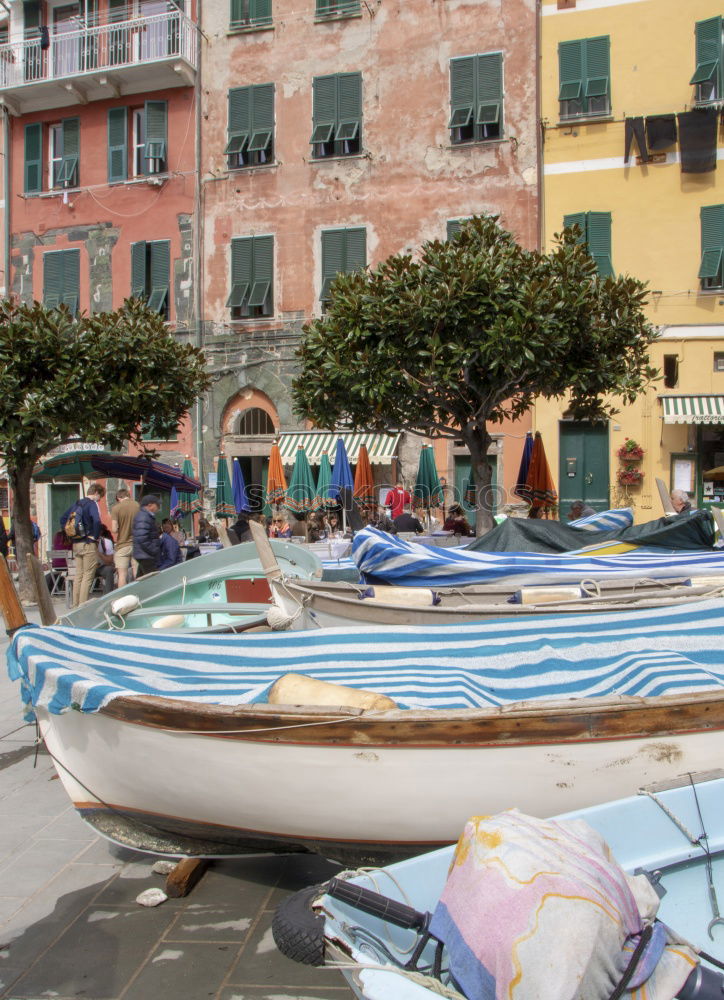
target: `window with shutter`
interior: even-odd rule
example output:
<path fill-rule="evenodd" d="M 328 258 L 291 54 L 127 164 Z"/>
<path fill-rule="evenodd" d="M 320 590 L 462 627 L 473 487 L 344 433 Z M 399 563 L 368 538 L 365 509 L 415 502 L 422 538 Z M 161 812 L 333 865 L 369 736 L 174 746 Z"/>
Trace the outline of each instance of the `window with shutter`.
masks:
<path fill-rule="evenodd" d="M 330 287 L 339 273 L 349 273 L 366 267 L 366 228 L 347 228 L 323 231 L 321 235 L 322 257 L 322 284 L 319 298 L 324 308 L 330 297 Z"/>
<path fill-rule="evenodd" d="M 231 289 L 226 305 L 231 310 L 232 319 L 252 318 L 273 315 L 273 236 L 256 236 L 254 237 L 235 238 L 231 242 Z"/>
<path fill-rule="evenodd" d="M 80 123 L 79 117 L 61 121 L 59 125 L 50 125 L 50 142 L 52 187 L 57 188 L 68 188 L 78 186 L 79 145 Z"/>
<path fill-rule="evenodd" d="M 316 6 L 315 15 L 317 20 L 322 20 L 330 18 L 340 18 L 353 16 L 361 13 L 361 7 L 360 0 L 316 0 Z"/>
<path fill-rule="evenodd" d="M 503 125 L 503 53 L 496 52 L 452 59 L 450 63 L 450 115 L 448 125 L 451 135 L 451 143 L 455 145 L 501 138 Z"/>
<path fill-rule="evenodd" d="M 580 230 L 578 238 L 579 243 L 587 246 L 588 251 L 596 264 L 599 276 L 603 278 L 613 276 L 611 248 L 611 213 L 601 212 L 583 212 L 564 216 L 563 225 L 565 229 L 577 224 Z"/>
<path fill-rule="evenodd" d="M 124 181 L 128 178 L 128 110 L 125 106 L 108 110 L 107 130 L 108 134 L 108 179 L 109 183 Z"/>
<path fill-rule="evenodd" d="M 156 174 L 165 171 L 167 167 L 167 101 L 145 101 L 145 137 L 144 156 L 147 175 Z"/>
<path fill-rule="evenodd" d="M 143 299 L 152 311 L 159 312 L 168 320 L 169 314 L 170 286 L 170 240 L 140 241 L 131 245 L 131 297 Z"/>
<path fill-rule="evenodd" d="M 696 23 L 695 29 L 696 67 L 690 83 L 696 87 L 695 95 L 697 104 L 704 104 L 722 99 L 724 95 L 724 62 L 723 21 L 721 15 Z"/>
<path fill-rule="evenodd" d="M 231 0 L 230 9 L 230 29 L 245 29 L 264 28 L 272 25 L 272 0 Z"/>
<path fill-rule="evenodd" d="M 146 241 L 141 241 L 131 244 L 131 297 L 145 300 L 147 295 L 147 245 Z"/>
<path fill-rule="evenodd" d="M 454 239 L 461 230 L 464 219 L 447 220 L 447 241 Z"/>
<path fill-rule="evenodd" d="M 711 289 L 721 290 L 724 286 L 724 204 L 723 205 L 705 206 L 700 209 L 701 241 L 701 260 L 698 275 L 701 282 L 701 288 L 705 290 Z"/>
<path fill-rule="evenodd" d="M 43 253 L 43 304 L 49 308 L 56 308 L 61 305 L 66 305 L 73 316 L 77 314 L 79 305 L 80 251 L 76 249 L 53 251 Z"/>
<path fill-rule="evenodd" d="M 610 94 L 610 36 L 600 36 L 593 38 L 568 41 L 559 44 L 559 98 L 560 116 L 562 120 L 584 117 L 592 117 L 608 115 L 611 109 Z"/>
<path fill-rule="evenodd" d="M 313 130 L 310 139 L 313 155 L 315 159 L 358 154 L 361 150 L 362 98 L 360 73 L 347 73 L 315 77 L 313 83 Z"/>
<path fill-rule="evenodd" d="M 42 134 L 43 128 L 42 123 L 34 123 L 25 126 L 24 137 L 24 192 L 27 194 L 40 192 L 42 188 Z"/>
<path fill-rule="evenodd" d="M 264 84 L 238 88 L 228 91 L 228 139 L 225 152 L 229 169 L 234 169 L 271 163 L 274 157 L 274 84 Z"/>

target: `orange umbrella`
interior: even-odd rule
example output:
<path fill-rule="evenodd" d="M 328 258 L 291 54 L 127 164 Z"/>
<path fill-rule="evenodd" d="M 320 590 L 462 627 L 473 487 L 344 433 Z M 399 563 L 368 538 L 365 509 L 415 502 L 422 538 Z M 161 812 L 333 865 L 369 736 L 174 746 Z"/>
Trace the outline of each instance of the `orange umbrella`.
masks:
<path fill-rule="evenodd" d="M 532 516 L 538 516 L 542 513 L 549 513 L 557 504 L 558 497 L 546 457 L 540 432 L 536 432 L 526 482 L 526 490 L 530 498 Z"/>
<path fill-rule="evenodd" d="M 281 457 L 280 451 L 276 441 L 272 446 L 270 454 L 267 484 L 266 499 L 268 504 L 273 505 L 280 505 L 284 500 L 287 488 Z"/>
<path fill-rule="evenodd" d="M 360 504 L 365 505 L 373 504 L 375 500 L 375 491 L 374 478 L 366 445 L 362 444 L 359 450 L 354 479 L 353 494 L 355 498 Z"/>

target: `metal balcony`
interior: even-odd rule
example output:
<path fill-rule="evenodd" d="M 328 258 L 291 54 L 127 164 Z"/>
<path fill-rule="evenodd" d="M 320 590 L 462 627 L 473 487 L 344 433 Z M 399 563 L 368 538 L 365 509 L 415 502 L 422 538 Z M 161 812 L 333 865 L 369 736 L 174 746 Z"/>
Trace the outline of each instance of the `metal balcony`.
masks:
<path fill-rule="evenodd" d="M 173 8 L 166 12 L 108 23 L 75 27 L 46 35 L 44 47 L 42 36 L 0 45 L 0 100 L 15 114 L 87 103 L 92 101 L 193 84 L 197 67 L 198 40 L 196 25 L 180 10 Z"/>

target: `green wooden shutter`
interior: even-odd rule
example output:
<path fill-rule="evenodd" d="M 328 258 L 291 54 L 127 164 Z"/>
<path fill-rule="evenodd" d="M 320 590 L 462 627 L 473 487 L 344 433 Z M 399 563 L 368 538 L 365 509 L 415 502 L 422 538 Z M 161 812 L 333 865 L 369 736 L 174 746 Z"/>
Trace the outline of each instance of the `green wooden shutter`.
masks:
<path fill-rule="evenodd" d="M 108 182 L 116 182 L 126 180 L 128 175 L 128 119 L 126 107 L 109 109 L 107 126 L 108 130 Z"/>
<path fill-rule="evenodd" d="M 346 230 L 346 249 L 345 270 L 348 272 L 364 269 L 367 263 L 366 250 L 366 228 L 354 228 Z"/>
<path fill-rule="evenodd" d="M 613 275 L 611 256 L 611 213 L 597 212 L 588 212 L 587 217 L 587 239 L 589 252 L 595 261 L 598 269 L 599 276 L 608 277 Z"/>
<path fill-rule="evenodd" d="M 583 78 L 584 40 L 575 40 L 560 43 L 558 51 L 559 55 L 559 101 L 579 100 L 583 95 Z"/>
<path fill-rule="evenodd" d="M 274 83 L 264 85 L 255 85 L 251 90 L 251 129 L 249 145 L 249 151 L 262 150 L 266 149 L 273 135 L 274 123 Z"/>
<path fill-rule="evenodd" d="M 610 81 L 610 40 L 608 35 L 585 40 L 585 73 L 586 77 L 585 92 L 586 98 L 609 96 L 610 91 L 609 87 Z"/>
<path fill-rule="evenodd" d="M 338 85 L 337 120 L 335 140 L 350 140 L 356 137 L 360 132 L 362 112 L 362 102 L 361 73 L 356 73 L 339 74 L 337 81 Z"/>
<path fill-rule="evenodd" d="M 462 229 L 462 221 L 458 219 L 447 221 L 447 239 L 448 241 L 454 238 Z"/>
<path fill-rule="evenodd" d="M 450 79 L 451 113 L 448 128 L 456 128 L 468 126 L 473 116 L 475 104 L 475 57 L 454 58 L 450 62 Z"/>
<path fill-rule="evenodd" d="M 704 206 L 700 210 L 702 256 L 698 277 L 702 279 L 715 279 L 720 275 L 724 250 L 724 205 Z"/>
<path fill-rule="evenodd" d="M 149 309 L 158 312 L 165 312 L 169 295 L 170 267 L 170 241 L 155 241 L 150 244 L 150 278 L 151 290 L 148 303 Z"/>
<path fill-rule="evenodd" d="M 338 273 L 343 270 L 345 249 L 345 230 L 322 231 L 322 285 L 319 299 L 323 302 L 329 301 L 331 284 Z"/>
<path fill-rule="evenodd" d="M 480 125 L 497 123 L 501 121 L 502 93 L 502 53 L 491 53 L 477 57 L 477 102 L 476 123 Z"/>
<path fill-rule="evenodd" d="M 231 291 L 226 303 L 226 308 L 242 308 L 248 294 L 252 278 L 252 238 L 237 238 L 231 240 Z"/>
<path fill-rule="evenodd" d="M 41 192 L 42 188 L 42 142 L 43 128 L 42 123 L 34 123 L 25 126 L 24 135 L 24 190 L 25 194 Z"/>
<path fill-rule="evenodd" d="M 722 17 L 718 16 L 697 23 L 695 28 L 696 48 L 696 66 L 694 74 L 689 82 L 694 85 L 705 83 L 714 79 L 717 86 L 717 96 L 721 97 L 723 92 L 722 85 L 722 64 L 723 58 L 722 35 Z"/>
<path fill-rule="evenodd" d="M 262 307 L 268 304 L 270 297 L 270 293 L 273 275 L 273 236 L 268 236 L 253 237 L 252 250 L 253 259 L 252 270 L 252 283 L 248 303 L 249 307 Z"/>
<path fill-rule="evenodd" d="M 228 140 L 224 152 L 226 156 L 242 152 L 249 142 L 251 131 L 251 87 L 229 89 L 228 96 Z"/>
<path fill-rule="evenodd" d="M 34 35 L 41 23 L 41 9 L 40 0 L 24 0 L 23 7 L 24 28 L 25 38 L 31 31 Z"/>
<path fill-rule="evenodd" d="M 62 257 L 62 281 L 63 285 L 61 298 L 61 302 L 69 307 L 71 314 L 76 315 L 78 311 L 79 299 L 80 265 L 80 251 L 76 249 L 61 251 Z"/>
<path fill-rule="evenodd" d="M 332 138 L 337 120 L 337 75 L 320 76 L 313 79 L 313 132 L 310 140 L 311 144 L 327 142 Z"/>
<path fill-rule="evenodd" d="M 62 250 L 43 253 L 43 304 L 48 308 L 57 308 L 61 301 L 62 291 Z"/>
<path fill-rule="evenodd" d="M 246 16 L 244 0 L 231 0 L 230 7 L 230 26 L 233 27 L 240 26 L 244 21 Z"/>
<path fill-rule="evenodd" d="M 581 234 L 576 241 L 580 244 L 587 244 L 587 236 L 586 213 L 572 213 L 564 216 L 563 223 L 563 228 L 568 228 L 574 225 L 578 225 L 581 231 Z"/>
<path fill-rule="evenodd" d="M 62 140 L 63 144 L 62 157 L 55 183 L 69 186 L 76 186 L 79 182 L 78 174 L 79 156 L 80 124 L 80 118 L 71 118 L 62 121 Z"/>
<path fill-rule="evenodd" d="M 252 0 L 252 8 L 251 13 L 254 26 L 261 27 L 272 24 L 272 0 Z"/>
<path fill-rule="evenodd" d="M 144 154 L 146 161 L 153 160 L 166 161 L 167 155 L 167 101 L 145 101 L 145 147 Z M 149 166 L 147 161 L 147 171 Z"/>
<path fill-rule="evenodd" d="M 146 241 L 131 243 L 131 298 L 147 299 L 146 274 L 147 248 Z"/>

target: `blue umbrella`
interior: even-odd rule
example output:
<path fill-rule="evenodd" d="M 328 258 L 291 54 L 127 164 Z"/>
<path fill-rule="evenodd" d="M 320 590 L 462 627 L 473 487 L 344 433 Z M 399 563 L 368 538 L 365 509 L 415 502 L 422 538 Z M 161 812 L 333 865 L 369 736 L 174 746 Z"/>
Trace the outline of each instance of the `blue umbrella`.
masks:
<path fill-rule="evenodd" d="M 332 476 L 329 488 L 329 497 L 335 499 L 339 497 L 339 491 L 347 487 L 351 492 L 354 486 L 354 482 L 346 450 L 344 444 L 343 440 L 340 436 L 337 441 L 333 467 Z"/>
<path fill-rule="evenodd" d="M 172 486 L 170 494 L 170 516 L 175 520 L 177 520 L 184 515 L 185 512 L 181 506 L 179 501 L 178 492 L 176 486 Z"/>
<path fill-rule="evenodd" d="M 513 492 L 530 503 L 530 491 L 526 486 L 529 468 L 533 450 L 533 437 L 531 432 L 527 432 L 520 466 L 515 486 Z"/>
<path fill-rule="evenodd" d="M 250 510 L 248 501 L 243 473 L 238 459 L 232 459 L 232 493 L 234 505 L 237 513 Z"/>

